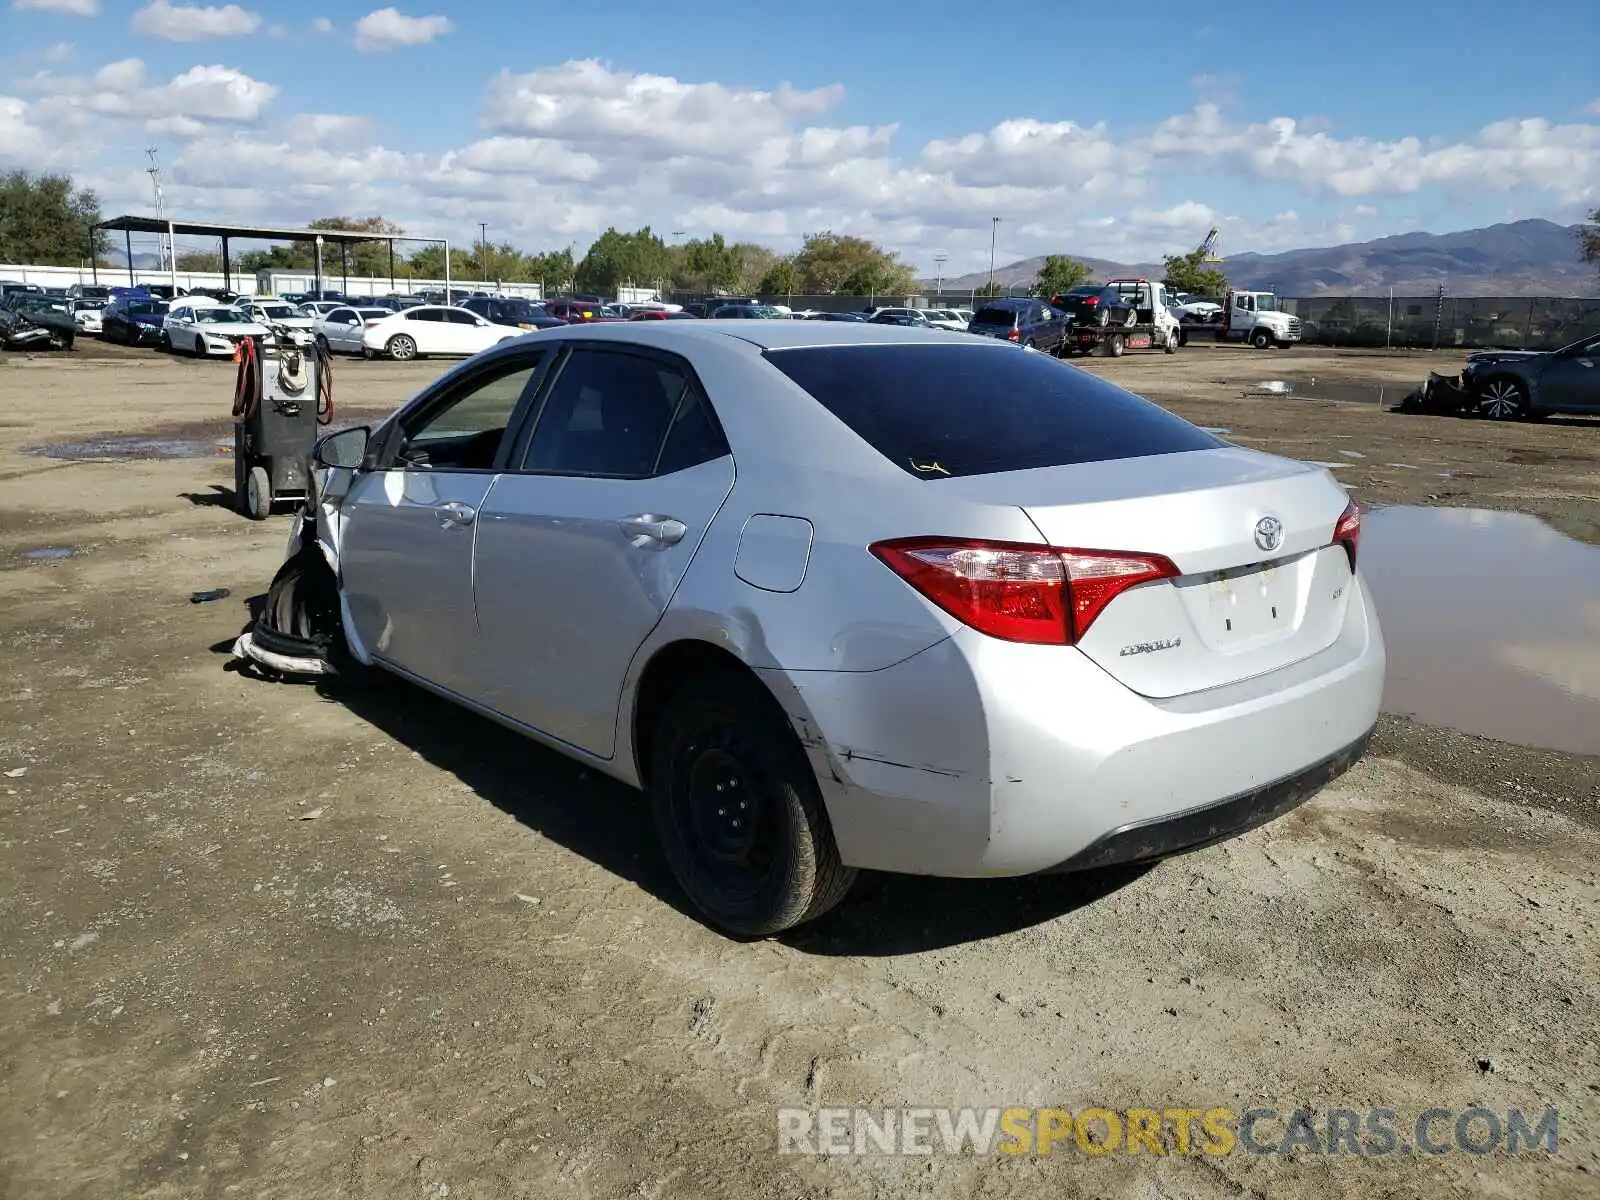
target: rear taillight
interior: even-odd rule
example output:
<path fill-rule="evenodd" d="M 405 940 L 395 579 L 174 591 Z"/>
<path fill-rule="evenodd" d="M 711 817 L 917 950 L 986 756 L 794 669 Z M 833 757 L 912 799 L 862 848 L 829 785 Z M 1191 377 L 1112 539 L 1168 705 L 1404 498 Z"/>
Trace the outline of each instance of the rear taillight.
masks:
<path fill-rule="evenodd" d="M 1092 306 L 1096 305 L 1100 302 L 1098 296 L 1087 296 L 1082 299 L 1082 303 L 1087 306 Z"/>
<path fill-rule="evenodd" d="M 371 328 L 379 324 L 381 319 L 371 319 L 364 322 L 364 328 Z"/>
<path fill-rule="evenodd" d="M 1014 328 L 1007 333 L 1007 340 L 1014 341 L 1020 341 L 1020 331 Z"/>
<path fill-rule="evenodd" d="M 1097 616 L 1118 594 L 1138 584 L 1178 575 L 1176 567 L 1163 556 L 1128 552 L 1068 549 L 1022 544 L 942 538 L 912 538 L 875 543 L 870 551 L 931 602 L 979 632 L 1007 641 L 1068 646 L 1082 639 Z"/>
<path fill-rule="evenodd" d="M 1351 500 L 1336 524 L 1333 536 L 1334 543 L 1343 545 L 1347 553 L 1352 571 L 1355 569 L 1361 532 L 1361 511 L 1357 503 Z"/>

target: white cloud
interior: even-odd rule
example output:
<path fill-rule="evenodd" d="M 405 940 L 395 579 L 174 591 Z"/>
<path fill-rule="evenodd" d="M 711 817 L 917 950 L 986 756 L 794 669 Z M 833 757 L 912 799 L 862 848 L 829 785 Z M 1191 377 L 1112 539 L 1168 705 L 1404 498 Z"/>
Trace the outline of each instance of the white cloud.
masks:
<path fill-rule="evenodd" d="M 373 11 L 362 18 L 355 24 L 356 46 L 363 53 L 379 52 L 396 48 L 426 44 L 452 31 L 453 25 L 449 18 L 441 15 L 413 17 L 402 14 L 396 8 L 391 7 Z"/>
<path fill-rule="evenodd" d="M 32 10 L 57 12 L 65 14 L 85 17 L 96 15 L 99 10 L 99 0 L 12 0 L 11 8 L 20 11 Z"/>
<path fill-rule="evenodd" d="M 0 155 L 31 162 L 67 160 L 105 195 L 107 209 L 148 203 L 137 147 L 124 122 L 161 135 L 169 154 L 169 201 L 187 214 L 296 221 L 338 212 L 381 213 L 423 231 L 457 233 L 488 220 L 500 236 L 534 248 L 587 239 L 608 225 L 711 232 L 792 249 L 805 233 L 827 228 L 872 237 L 923 263 L 934 250 L 948 254 L 947 278 L 987 263 L 990 217 L 1000 215 L 1001 261 L 1064 251 L 1140 264 L 1195 247 L 1210 227 L 1222 230 L 1222 252 L 1278 250 L 1394 229 L 1401 218 L 1376 206 L 1389 196 L 1418 195 L 1411 207 L 1432 219 L 1458 195 L 1476 203 L 1491 189 L 1515 195 L 1527 211 L 1564 215 L 1566 206 L 1600 195 L 1600 123 L 1558 124 L 1535 118 L 1498 121 L 1463 139 L 1344 137 L 1328 123 L 1281 115 L 1243 122 L 1209 101 L 1143 129 L 1017 114 L 984 129 L 911 143 L 897 126 L 829 123 L 846 98 L 842 86 L 764 89 L 628 71 L 591 59 L 491 77 L 484 85 L 478 138 L 443 152 L 384 146 L 375 121 L 359 115 L 307 112 L 273 118 L 277 90 L 230 67 L 200 65 L 162 83 L 133 58 L 82 77 L 42 73 L 11 90 L 37 99 L 0 101 Z M 125 177 L 83 170 L 103 148 Z"/>
<path fill-rule="evenodd" d="M 334 28 L 333 22 L 328 18 L 324 16 L 320 16 L 313 19 L 312 24 L 313 31 L 319 34 L 327 34 L 332 32 Z"/>
<path fill-rule="evenodd" d="M 234 4 L 217 7 L 172 5 L 168 0 L 153 0 L 133 16 L 132 25 L 136 32 L 173 41 L 185 42 L 244 36 L 254 32 L 262 23 L 262 16 Z"/>
<path fill-rule="evenodd" d="M 76 50 L 74 44 L 69 42 L 59 42 L 47 48 L 40 57 L 42 61 L 55 65 L 65 64 L 71 62 L 75 56 Z"/>
<path fill-rule="evenodd" d="M 328 149 L 357 149 L 371 145 L 373 137 L 373 121 L 366 116 L 331 114 L 307 114 L 295 115 L 286 125 L 291 140 Z"/>
<path fill-rule="evenodd" d="M 1600 116 L 1600 97 L 1598 97 L 1585 107 L 1584 112 L 1589 115 Z"/>

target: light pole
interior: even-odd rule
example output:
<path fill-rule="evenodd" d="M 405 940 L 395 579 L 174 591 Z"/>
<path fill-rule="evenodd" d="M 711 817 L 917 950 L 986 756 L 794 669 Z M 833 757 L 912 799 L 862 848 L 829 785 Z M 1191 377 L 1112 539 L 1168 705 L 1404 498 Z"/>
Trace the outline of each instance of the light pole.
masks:
<path fill-rule="evenodd" d="M 935 291 L 936 295 L 942 295 L 942 286 L 943 268 L 944 264 L 947 260 L 947 255 L 942 254 L 934 256 L 934 260 L 936 267 L 936 282 Z"/>
<path fill-rule="evenodd" d="M 480 281 L 486 280 L 487 270 L 487 253 L 486 222 L 480 222 L 480 238 L 478 258 Z"/>
<path fill-rule="evenodd" d="M 991 252 L 988 282 L 988 291 L 993 294 L 997 232 L 1001 219 L 997 216 L 992 218 L 991 237 Z"/>

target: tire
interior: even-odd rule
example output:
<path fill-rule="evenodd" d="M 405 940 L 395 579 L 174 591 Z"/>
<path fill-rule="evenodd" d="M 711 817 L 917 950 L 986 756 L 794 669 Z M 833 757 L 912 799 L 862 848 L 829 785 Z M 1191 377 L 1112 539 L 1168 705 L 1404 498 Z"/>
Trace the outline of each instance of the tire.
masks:
<path fill-rule="evenodd" d="M 169 335 L 164 331 L 158 336 L 157 343 L 157 350 L 163 353 L 172 353 L 174 348 Z"/>
<path fill-rule="evenodd" d="M 1167 336 L 1164 348 L 1166 354 L 1176 354 L 1180 345 L 1180 333 L 1176 330 L 1169 330 Z"/>
<path fill-rule="evenodd" d="M 385 351 L 389 356 L 397 361 L 409 361 L 415 359 L 418 354 L 417 345 L 413 338 L 405 334 L 395 334 L 385 345 Z"/>
<path fill-rule="evenodd" d="M 1126 340 L 1123 334 L 1118 333 L 1112 335 L 1105 344 L 1105 354 L 1109 357 L 1115 358 L 1122 357 L 1126 351 Z"/>
<path fill-rule="evenodd" d="M 338 584 L 332 571 L 313 541 L 305 543 L 299 553 L 284 563 L 270 585 L 264 606 L 252 630 L 265 648 L 290 655 L 320 656 L 330 664 L 343 684 L 364 687 L 387 681 L 382 669 L 361 663 L 351 652 L 343 629 Z"/>
<path fill-rule="evenodd" d="M 1514 379 L 1502 377 L 1488 380 L 1484 385 L 1477 409 L 1478 414 L 1486 419 L 1505 421 L 1524 417 L 1528 411 L 1526 390 L 1520 382 Z"/>
<path fill-rule="evenodd" d="M 1138 314 L 1136 309 L 1129 308 L 1123 320 L 1123 327 L 1129 329 L 1133 328 L 1137 323 Z"/>
<path fill-rule="evenodd" d="M 692 902 L 712 926 L 742 937 L 768 937 L 820 916 L 844 898 L 857 874 L 841 863 L 813 770 L 788 721 L 771 696 L 757 682 L 732 671 L 696 678 L 682 687 L 667 704 L 651 741 L 647 783 L 657 830 L 670 868 Z"/>
<path fill-rule="evenodd" d="M 1109 309 L 1101 306 L 1097 311 L 1096 318 L 1096 322 L 1099 327 L 1104 328 L 1109 325 L 1110 317 Z"/>
<path fill-rule="evenodd" d="M 1271 349 L 1274 343 L 1273 335 L 1267 330 L 1263 328 L 1258 328 L 1250 335 L 1250 342 L 1253 347 L 1259 350 L 1266 350 Z"/>
<path fill-rule="evenodd" d="M 245 478 L 245 489 L 241 501 L 241 511 L 253 520 L 264 520 L 270 515 L 272 500 L 272 492 L 270 478 L 265 468 L 258 465 L 249 468 Z"/>
<path fill-rule="evenodd" d="M 190 352 L 191 356 L 196 359 L 204 359 L 208 357 L 202 336 L 197 333 L 192 344 Z"/>

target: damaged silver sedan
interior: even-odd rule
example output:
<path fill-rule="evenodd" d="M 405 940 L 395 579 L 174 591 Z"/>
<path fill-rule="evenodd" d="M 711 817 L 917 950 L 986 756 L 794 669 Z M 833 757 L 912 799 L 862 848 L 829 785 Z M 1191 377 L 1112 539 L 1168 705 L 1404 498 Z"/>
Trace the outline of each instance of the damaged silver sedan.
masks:
<path fill-rule="evenodd" d="M 517 338 L 452 370 L 381 425 L 329 434 L 314 451 L 315 483 L 262 617 L 237 652 L 269 670 L 344 673 L 377 668 L 439 693 L 646 792 L 674 875 L 711 924 L 740 936 L 769 935 L 821 915 L 843 898 L 858 868 L 954 877 L 1011 876 L 1150 860 L 1223 839 L 1289 811 L 1359 758 L 1376 719 L 1384 674 L 1384 642 L 1357 564 L 1361 515 L 1327 470 L 1232 446 L 1089 372 L 999 343 L 926 330 L 862 324 L 696 321 L 576 327 Z"/>

